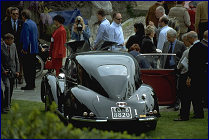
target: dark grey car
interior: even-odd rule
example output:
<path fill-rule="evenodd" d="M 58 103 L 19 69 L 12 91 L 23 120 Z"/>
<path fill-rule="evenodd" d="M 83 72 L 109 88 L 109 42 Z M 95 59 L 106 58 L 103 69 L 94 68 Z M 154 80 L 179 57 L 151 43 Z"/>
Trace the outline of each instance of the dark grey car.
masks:
<path fill-rule="evenodd" d="M 116 122 L 121 124 L 132 123 L 136 125 L 141 124 L 145 124 L 152 129 L 155 129 L 157 122 L 157 117 L 159 114 L 159 110 L 156 96 L 152 88 L 148 85 L 143 84 L 140 78 L 140 72 L 138 64 L 134 58 L 127 53 L 123 52 L 99 51 L 87 51 L 89 52 L 74 53 L 67 58 L 64 67 L 58 77 L 51 73 L 50 72 L 45 75 L 42 80 L 41 91 L 42 100 L 46 105 L 47 111 L 53 100 L 58 106 L 58 110 L 68 121 L 73 122 L 104 123 L 113 124 Z M 68 45 L 72 47 L 73 43 Z"/>

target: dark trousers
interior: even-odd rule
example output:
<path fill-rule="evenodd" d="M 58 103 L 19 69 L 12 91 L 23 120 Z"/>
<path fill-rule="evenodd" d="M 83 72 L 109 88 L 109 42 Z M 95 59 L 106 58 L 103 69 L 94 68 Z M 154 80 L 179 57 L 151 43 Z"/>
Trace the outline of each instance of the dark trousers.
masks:
<path fill-rule="evenodd" d="M 204 23 L 199 23 L 199 27 L 198 25 L 199 31 L 198 36 L 199 40 L 202 40 L 203 38 L 204 33 L 207 29 L 208 31 L 208 22 L 202 22 Z"/>
<path fill-rule="evenodd" d="M 189 87 L 187 87 L 186 83 L 187 77 L 187 73 L 185 74 L 180 74 L 178 81 L 178 89 L 179 91 L 181 104 L 180 115 L 182 119 L 189 119 L 190 112 L 191 100 L 191 88 Z"/>
<path fill-rule="evenodd" d="M 6 108 L 4 107 L 9 108 L 10 108 L 11 104 L 11 99 L 13 91 L 14 84 L 15 80 L 14 78 L 8 78 L 7 76 L 3 75 L 2 76 L 2 80 L 5 87 L 5 90 L 3 94 L 1 95 L 4 96 L 4 102 L 3 100 L 4 103 L 3 108 Z"/>
<path fill-rule="evenodd" d="M 202 92 L 204 92 L 203 88 L 204 88 L 201 81 L 204 79 L 202 77 L 202 79 L 198 77 L 199 78 L 193 78 L 192 76 L 191 80 L 192 78 L 191 85 L 191 97 L 194 111 L 194 115 L 200 117 L 204 117 L 203 105 L 202 100 L 204 93 Z"/>
<path fill-rule="evenodd" d="M 26 84 L 26 86 L 31 88 L 35 88 L 35 83 L 36 67 L 36 54 L 27 54 L 23 56 L 23 71 Z"/>
<path fill-rule="evenodd" d="M 5 99 L 4 94 L 2 88 L 1 89 L 1 111 L 2 113 L 4 106 L 5 108 Z"/>

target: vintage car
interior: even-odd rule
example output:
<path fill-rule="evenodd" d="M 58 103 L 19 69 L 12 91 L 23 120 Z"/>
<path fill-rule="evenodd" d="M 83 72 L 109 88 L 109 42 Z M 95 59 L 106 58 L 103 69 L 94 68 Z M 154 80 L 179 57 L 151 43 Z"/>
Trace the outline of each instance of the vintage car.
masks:
<path fill-rule="evenodd" d="M 159 113 L 158 101 L 152 87 L 143 83 L 140 78 L 140 73 L 137 61 L 127 52 L 115 52 L 104 50 L 115 44 L 111 42 L 105 42 L 98 50 L 83 52 L 81 50 L 86 47 L 84 41 L 75 41 L 67 44 L 67 48 L 72 51 L 71 55 L 67 57 L 66 61 L 61 73 L 56 77 L 53 73 L 49 72 L 42 78 L 41 87 L 41 98 L 45 105 L 46 110 L 50 110 L 48 109 L 53 100 L 58 106 L 57 111 L 70 122 L 74 123 L 83 122 L 112 125 L 110 124 L 126 124 L 126 128 L 129 124 L 148 126 L 145 128 L 156 129 L 157 120 Z"/>

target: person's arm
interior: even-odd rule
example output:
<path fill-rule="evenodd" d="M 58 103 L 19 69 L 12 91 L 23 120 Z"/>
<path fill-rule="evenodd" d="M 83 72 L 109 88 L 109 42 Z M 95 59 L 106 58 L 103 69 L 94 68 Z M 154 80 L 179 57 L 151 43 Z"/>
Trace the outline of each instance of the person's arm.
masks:
<path fill-rule="evenodd" d="M 97 45 L 101 42 L 105 29 L 105 25 L 101 24 L 99 25 L 101 26 L 99 26 L 96 38 L 94 42 L 94 48 L 98 46 Z"/>
<path fill-rule="evenodd" d="M 85 39 L 89 39 L 90 37 L 90 30 L 88 26 L 86 24 L 85 29 L 83 32 L 83 35 Z"/>
<path fill-rule="evenodd" d="M 15 60 L 16 68 L 16 72 L 17 78 L 19 75 L 20 69 L 20 65 L 18 56 L 17 51 L 15 46 Z"/>
<path fill-rule="evenodd" d="M 188 28 L 191 24 L 190 17 L 188 12 L 185 8 L 184 17 L 185 24 Z"/>
<path fill-rule="evenodd" d="M 181 70 L 183 67 L 182 60 L 183 62 L 183 60 L 186 56 L 186 51 L 184 51 L 184 52 L 178 63 L 177 68 L 177 69 Z"/>
<path fill-rule="evenodd" d="M 76 31 L 75 32 L 75 27 L 73 27 L 72 30 L 71 39 L 74 40 L 78 40 L 78 35 Z M 74 24 L 74 26 L 75 26 L 75 25 Z"/>
<path fill-rule="evenodd" d="M 28 24 L 24 23 L 23 26 L 21 33 L 21 43 L 23 43 L 23 53 L 27 53 L 28 52 L 29 40 L 29 29 Z"/>
<path fill-rule="evenodd" d="M 200 6 L 198 4 L 197 7 L 195 15 L 195 30 L 198 34 L 198 29 L 199 31 L 198 27 L 200 20 Z"/>
<path fill-rule="evenodd" d="M 163 46 L 165 41 L 165 37 L 163 33 L 161 32 L 160 32 L 157 45 L 157 49 L 163 50 Z"/>

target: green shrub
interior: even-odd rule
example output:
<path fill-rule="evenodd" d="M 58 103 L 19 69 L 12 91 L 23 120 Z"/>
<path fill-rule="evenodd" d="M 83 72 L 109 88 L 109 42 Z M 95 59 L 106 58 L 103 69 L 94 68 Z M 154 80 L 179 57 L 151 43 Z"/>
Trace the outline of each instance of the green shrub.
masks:
<path fill-rule="evenodd" d="M 28 115 L 19 112 L 19 108 L 18 104 L 14 104 L 11 110 L 11 119 L 7 121 L 6 128 L 5 130 L 2 130 L 2 139 L 87 139 L 85 138 L 92 139 L 138 139 L 147 138 L 145 134 L 143 134 L 140 136 L 131 135 L 126 132 L 121 133 L 121 132 L 106 131 L 98 130 L 94 128 L 93 129 L 83 128 L 82 129 L 78 128 L 74 128 L 72 124 L 69 124 L 66 126 L 63 124 L 55 113 L 56 105 L 54 102 L 51 107 L 50 106 L 51 111 L 44 113 L 46 112 L 41 112 L 37 109 L 32 110 L 30 114 L 27 116 L 27 120 L 23 120 L 23 115 Z"/>

